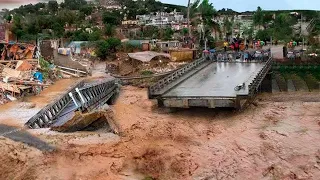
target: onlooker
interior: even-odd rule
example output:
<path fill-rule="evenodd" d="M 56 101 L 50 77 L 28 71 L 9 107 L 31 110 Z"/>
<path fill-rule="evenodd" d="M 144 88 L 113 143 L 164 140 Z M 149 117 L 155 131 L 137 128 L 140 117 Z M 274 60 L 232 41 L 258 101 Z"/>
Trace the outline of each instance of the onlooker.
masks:
<path fill-rule="evenodd" d="M 250 49 L 249 48 L 249 40 L 246 40 L 246 50 Z"/>
<path fill-rule="evenodd" d="M 247 61 L 249 60 L 249 53 L 250 52 L 246 51 L 244 53 L 244 60 Z"/>
<path fill-rule="evenodd" d="M 228 42 L 226 41 L 223 43 L 224 47 L 224 51 L 226 52 L 227 50 Z"/>
<path fill-rule="evenodd" d="M 293 47 L 297 46 L 297 42 L 295 41 L 293 41 Z"/>
<path fill-rule="evenodd" d="M 237 41 L 235 44 L 235 51 L 237 51 L 238 53 L 239 49 L 239 43 Z"/>

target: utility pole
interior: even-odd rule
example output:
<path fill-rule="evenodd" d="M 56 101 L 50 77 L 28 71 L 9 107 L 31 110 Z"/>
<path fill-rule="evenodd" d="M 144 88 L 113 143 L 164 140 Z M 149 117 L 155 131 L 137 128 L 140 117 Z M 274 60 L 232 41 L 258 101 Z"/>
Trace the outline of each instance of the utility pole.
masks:
<path fill-rule="evenodd" d="M 190 19 L 190 8 L 191 4 L 190 1 L 192 0 L 188 0 L 188 6 L 187 15 L 187 19 L 188 23 L 187 21 L 188 25 L 188 29 L 189 37 L 190 39 L 192 34 L 191 32 Z"/>
<path fill-rule="evenodd" d="M 206 37 L 205 39 L 205 50 L 207 50 L 207 41 L 208 41 Z"/>
<path fill-rule="evenodd" d="M 162 41 L 163 37 L 163 26 L 162 23 L 163 25 L 162 16 L 162 11 L 161 13 L 162 9 L 161 7 L 160 14 L 160 24 L 161 22 L 160 27 L 160 37 Z"/>
<path fill-rule="evenodd" d="M 300 38 L 302 34 L 302 22 L 303 16 L 301 12 L 301 14 L 300 27 Z"/>

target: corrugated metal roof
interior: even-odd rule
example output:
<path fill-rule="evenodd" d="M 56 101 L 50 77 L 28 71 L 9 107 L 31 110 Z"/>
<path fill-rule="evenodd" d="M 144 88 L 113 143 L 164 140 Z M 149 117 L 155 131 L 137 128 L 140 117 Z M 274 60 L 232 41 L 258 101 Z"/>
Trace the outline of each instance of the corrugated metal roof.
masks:
<path fill-rule="evenodd" d="M 145 52 L 129 53 L 128 54 L 128 55 L 130 58 L 138 60 L 144 62 L 149 62 L 154 58 L 160 56 L 161 56 L 171 59 L 171 58 L 170 54 L 164 53 L 159 53 L 151 51 L 143 51 Z"/>

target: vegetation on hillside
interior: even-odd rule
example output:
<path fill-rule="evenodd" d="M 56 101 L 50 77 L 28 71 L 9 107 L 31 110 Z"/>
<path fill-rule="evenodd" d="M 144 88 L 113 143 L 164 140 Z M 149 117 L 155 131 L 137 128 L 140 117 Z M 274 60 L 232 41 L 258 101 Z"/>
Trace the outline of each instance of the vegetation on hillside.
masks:
<path fill-rule="evenodd" d="M 118 0 L 122 9 L 114 10 L 108 10 L 96 4 L 89 3 L 85 0 L 65 0 L 64 3 L 59 4 L 55 1 L 50 1 L 47 3 L 38 3 L 34 5 L 25 5 L 6 13 L 5 18 L 8 22 L 12 22 L 12 31 L 17 37 L 18 41 L 26 41 L 35 40 L 39 38 L 66 38 L 72 41 L 90 41 L 95 42 L 101 40 L 105 40 L 117 36 L 116 27 L 120 25 L 123 19 L 135 19 L 138 14 L 147 14 L 161 11 L 170 12 L 174 11 L 183 12 L 186 16 L 186 7 L 162 3 L 155 0 Z M 196 0 L 191 4 L 190 11 L 191 23 L 195 30 L 191 34 L 203 47 L 206 40 L 209 47 L 213 49 L 215 40 L 222 37 L 230 37 L 235 26 L 241 26 L 241 24 L 234 24 L 232 19 L 225 18 L 222 27 L 211 18 L 220 15 L 237 15 L 239 13 L 230 9 L 224 9 L 217 11 L 209 0 Z M 301 39 L 300 33 L 296 34 L 293 27 L 301 18 L 301 16 L 290 15 L 289 11 L 266 11 L 258 7 L 254 14 L 254 26 L 245 28 L 243 35 L 250 39 L 255 38 L 263 40 L 269 40 L 271 36 L 275 40 L 289 41 L 291 38 L 296 40 Z M 130 37 L 138 39 L 156 38 L 167 40 L 171 40 L 175 32 L 170 29 L 160 29 L 156 27 L 143 27 L 139 32 Z M 317 11 L 294 11 L 302 14 L 303 18 L 308 21 L 314 18 L 320 17 Z M 320 21 L 316 21 L 311 37 L 320 33 Z M 180 34 L 182 36 L 188 36 L 188 29 L 183 29 Z M 259 30 L 254 34 L 258 26 Z"/>

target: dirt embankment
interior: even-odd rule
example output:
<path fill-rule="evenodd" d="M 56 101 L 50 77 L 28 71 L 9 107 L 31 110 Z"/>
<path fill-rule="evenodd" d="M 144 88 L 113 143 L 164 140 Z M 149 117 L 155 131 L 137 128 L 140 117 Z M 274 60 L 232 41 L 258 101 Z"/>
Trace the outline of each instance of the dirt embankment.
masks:
<path fill-rule="evenodd" d="M 258 98 L 257 106 L 253 106 L 243 112 L 220 111 L 205 109 L 187 109 L 172 113 L 157 109 L 154 102 L 148 100 L 146 90 L 132 87 L 124 87 L 119 99 L 113 108 L 115 112 L 115 118 L 120 127 L 120 138 L 102 131 L 70 134 L 44 133 L 45 131 L 38 133 L 40 137 L 60 149 L 53 153 L 26 154 L 27 164 L 19 161 L 11 161 L 5 156 L 6 167 L 0 169 L 0 179 L 6 179 L 9 167 L 16 166 L 19 171 L 14 171 L 11 167 L 11 178 L 19 178 L 24 172 L 27 177 L 33 171 L 31 179 L 141 179 L 147 177 L 158 179 L 286 179 L 318 179 L 320 175 L 320 147 L 319 140 L 320 120 L 319 103 L 313 102 L 303 102 L 303 99 L 295 99 L 291 96 L 289 101 L 273 100 L 271 95 L 263 95 Z M 17 146 L 15 150 L 25 155 L 31 148 Z M 1 146 L 1 155 L 7 155 L 10 150 Z M 274 98 L 279 100 L 279 94 Z M 0 139 L 0 144 L 4 141 Z"/>

